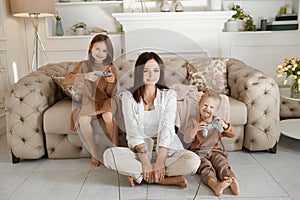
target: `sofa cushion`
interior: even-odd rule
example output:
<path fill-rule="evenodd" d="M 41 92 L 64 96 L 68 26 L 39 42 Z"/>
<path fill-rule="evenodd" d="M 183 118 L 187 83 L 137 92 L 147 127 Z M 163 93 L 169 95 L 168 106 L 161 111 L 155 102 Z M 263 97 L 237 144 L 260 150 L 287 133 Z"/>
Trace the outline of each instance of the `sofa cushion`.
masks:
<path fill-rule="evenodd" d="M 206 58 L 204 59 L 193 59 L 189 61 L 186 65 L 187 71 L 187 79 L 189 84 L 195 85 L 197 86 L 199 91 L 215 91 L 213 92 L 229 95 L 229 88 L 227 82 L 227 70 L 228 58 Z"/>
<path fill-rule="evenodd" d="M 166 85 L 169 87 L 174 84 L 179 83 L 187 83 L 186 78 L 186 68 L 185 66 L 187 62 L 188 61 L 183 58 L 163 58 L 163 59 L 165 66 L 165 77 Z M 114 65 L 116 66 L 118 75 L 118 82 L 117 91 L 120 92 L 125 90 L 133 86 L 135 60 L 128 60 L 120 58 L 114 61 Z"/>
<path fill-rule="evenodd" d="M 43 125 L 44 131 L 47 135 L 47 133 L 62 134 L 67 134 L 74 133 L 74 132 L 70 130 L 70 118 L 72 110 L 73 109 L 77 106 L 78 106 L 78 103 L 71 101 L 69 97 L 67 97 L 59 101 L 45 111 L 43 118 Z"/>
<path fill-rule="evenodd" d="M 84 85 L 83 83 L 79 83 L 72 85 L 68 85 L 64 83 L 65 77 L 63 77 L 51 76 L 51 77 L 54 81 L 59 87 L 63 92 L 63 93 L 72 98 L 72 100 L 79 102 L 83 101 L 82 100 L 82 94 Z"/>
<path fill-rule="evenodd" d="M 246 105 L 242 102 L 231 97 L 229 97 L 230 109 L 230 123 L 233 125 L 245 125 L 247 122 L 247 109 Z"/>

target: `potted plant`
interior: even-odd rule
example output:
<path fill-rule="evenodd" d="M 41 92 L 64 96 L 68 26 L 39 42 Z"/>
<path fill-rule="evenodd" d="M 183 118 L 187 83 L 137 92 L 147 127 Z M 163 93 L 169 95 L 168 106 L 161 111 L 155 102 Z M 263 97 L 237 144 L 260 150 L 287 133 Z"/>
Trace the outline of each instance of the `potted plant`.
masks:
<path fill-rule="evenodd" d="M 84 35 L 84 33 L 86 29 L 87 25 L 84 23 L 83 22 L 79 22 L 79 23 L 74 24 L 71 29 L 77 34 L 75 35 Z"/>
<path fill-rule="evenodd" d="M 255 31 L 257 30 L 256 26 L 253 21 L 253 19 L 249 14 L 245 13 L 245 11 L 238 5 L 233 4 L 233 5 L 231 9 L 232 10 L 237 12 L 231 17 L 234 19 L 241 20 L 242 24 L 242 27 L 238 28 L 241 30 L 248 31 Z"/>

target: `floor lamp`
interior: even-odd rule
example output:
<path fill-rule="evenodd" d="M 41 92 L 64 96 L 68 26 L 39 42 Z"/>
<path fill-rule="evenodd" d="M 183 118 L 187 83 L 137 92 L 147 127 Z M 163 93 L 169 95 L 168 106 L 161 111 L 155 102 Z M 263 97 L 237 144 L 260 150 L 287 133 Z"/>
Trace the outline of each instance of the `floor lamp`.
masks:
<path fill-rule="evenodd" d="M 42 48 L 45 55 L 46 56 L 43 45 L 40 38 L 38 30 L 38 22 L 39 18 L 45 17 L 54 16 L 55 12 L 55 0 L 10 0 L 10 6 L 12 15 L 16 17 L 21 17 L 30 18 L 34 28 L 34 45 L 32 59 L 32 71 L 34 71 L 38 69 L 38 54 L 39 44 L 40 44 Z"/>

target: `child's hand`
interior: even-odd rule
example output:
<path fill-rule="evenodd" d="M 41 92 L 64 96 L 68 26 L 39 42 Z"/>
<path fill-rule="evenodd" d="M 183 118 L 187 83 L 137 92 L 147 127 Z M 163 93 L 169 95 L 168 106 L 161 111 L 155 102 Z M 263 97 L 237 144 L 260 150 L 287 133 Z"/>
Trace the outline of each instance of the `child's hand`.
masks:
<path fill-rule="evenodd" d="M 222 119 L 219 117 L 215 118 L 219 120 L 218 123 L 218 125 L 223 127 L 224 130 L 228 128 L 228 124 Z"/>
<path fill-rule="evenodd" d="M 205 126 L 207 123 L 203 121 L 202 120 L 199 124 L 198 122 L 198 131 L 203 131 L 205 128 Z"/>
<path fill-rule="evenodd" d="M 90 81 L 94 82 L 98 80 L 98 76 L 96 74 L 95 76 L 95 71 L 91 71 L 93 72 L 85 73 L 85 79 Z"/>

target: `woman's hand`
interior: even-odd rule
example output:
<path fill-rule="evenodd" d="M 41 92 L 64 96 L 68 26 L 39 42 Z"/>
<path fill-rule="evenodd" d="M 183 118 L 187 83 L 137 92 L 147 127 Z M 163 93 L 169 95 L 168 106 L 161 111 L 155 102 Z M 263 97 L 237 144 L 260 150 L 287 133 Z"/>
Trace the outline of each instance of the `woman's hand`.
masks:
<path fill-rule="evenodd" d="M 164 179 L 165 175 L 165 162 L 167 155 L 168 149 L 162 146 L 159 147 L 157 158 L 156 161 L 154 168 L 154 181 L 157 183 L 161 182 Z"/>
<path fill-rule="evenodd" d="M 85 74 L 85 80 L 88 80 L 94 82 L 98 80 L 98 76 L 94 74 L 97 72 L 93 71 L 92 72 L 86 73 Z"/>
<path fill-rule="evenodd" d="M 150 162 L 148 163 L 142 163 L 143 171 L 143 178 L 146 182 L 151 183 L 153 183 L 155 179 L 154 178 L 153 167 L 151 163 Z"/>
<path fill-rule="evenodd" d="M 164 179 L 165 175 L 165 166 L 164 162 L 160 162 L 158 160 L 155 164 L 154 169 L 154 181 L 157 183 L 161 182 Z"/>

